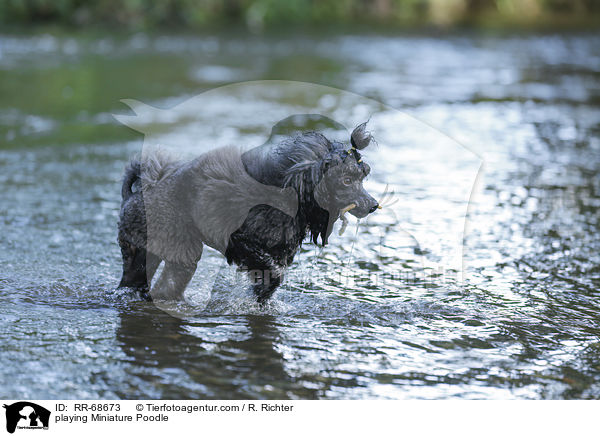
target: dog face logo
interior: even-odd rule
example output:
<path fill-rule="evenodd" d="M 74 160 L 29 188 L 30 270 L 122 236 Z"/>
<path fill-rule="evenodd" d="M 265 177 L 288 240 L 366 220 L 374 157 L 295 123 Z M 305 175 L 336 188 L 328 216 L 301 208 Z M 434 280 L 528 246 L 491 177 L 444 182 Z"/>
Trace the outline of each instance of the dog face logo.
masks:
<path fill-rule="evenodd" d="M 43 407 L 31 402 L 17 402 L 10 405 L 4 405 L 6 416 L 6 428 L 9 433 L 14 433 L 16 429 L 48 429 L 50 416 L 51 412 Z"/>

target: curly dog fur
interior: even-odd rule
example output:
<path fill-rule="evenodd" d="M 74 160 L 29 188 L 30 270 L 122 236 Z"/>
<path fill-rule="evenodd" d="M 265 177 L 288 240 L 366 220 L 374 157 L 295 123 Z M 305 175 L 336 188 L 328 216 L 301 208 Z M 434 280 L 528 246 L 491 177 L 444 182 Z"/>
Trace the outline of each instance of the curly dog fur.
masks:
<path fill-rule="evenodd" d="M 196 269 L 205 244 L 222 253 L 229 262 L 249 271 L 254 293 L 259 303 L 267 301 L 281 283 L 285 269 L 290 264 L 306 236 L 310 234 L 314 243 L 326 244 L 334 223 L 346 205 L 353 205 L 352 214 L 361 218 L 377 209 L 378 204 L 363 188 L 362 181 L 371 171 L 358 152 L 369 144 L 371 137 L 362 123 L 352 132 L 350 145 L 331 141 L 319 132 L 301 133 L 277 143 L 268 143 L 245 152 L 235 147 L 226 147 L 213 150 L 187 162 L 177 161 L 162 153 L 154 153 L 132 161 L 126 170 L 123 182 L 118 239 L 123 259 L 123 274 L 119 287 L 134 288 L 147 298 L 180 299 Z M 166 265 L 150 291 L 150 285 L 159 264 L 164 261 Z"/>

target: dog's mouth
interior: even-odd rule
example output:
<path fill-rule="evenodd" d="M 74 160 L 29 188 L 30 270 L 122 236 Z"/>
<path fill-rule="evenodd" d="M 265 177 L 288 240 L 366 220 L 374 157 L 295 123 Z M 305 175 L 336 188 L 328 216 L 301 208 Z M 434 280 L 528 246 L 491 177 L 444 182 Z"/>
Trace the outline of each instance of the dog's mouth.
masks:
<path fill-rule="evenodd" d="M 356 203 L 352 203 L 345 207 L 339 210 L 339 219 L 343 222 L 338 235 L 342 235 L 345 231 L 348 224 L 348 220 L 345 213 L 350 212 L 354 216 L 360 219 L 365 217 L 369 214 L 383 207 L 376 202 L 370 209 L 365 212 L 362 208 L 358 208 Z"/>

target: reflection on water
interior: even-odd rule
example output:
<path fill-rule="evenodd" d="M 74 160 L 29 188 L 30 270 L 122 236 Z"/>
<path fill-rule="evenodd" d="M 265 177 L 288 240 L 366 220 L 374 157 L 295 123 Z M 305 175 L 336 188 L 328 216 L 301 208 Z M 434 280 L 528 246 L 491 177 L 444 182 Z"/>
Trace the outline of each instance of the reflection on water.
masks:
<path fill-rule="evenodd" d="M 153 308 L 143 307 L 138 311 L 125 311 L 120 314 L 120 326 L 117 330 L 117 338 L 125 354 L 138 365 L 129 371 L 134 384 L 126 383 L 116 392 L 120 398 L 132 398 L 160 396 L 167 398 L 189 398 L 193 399 L 212 398 L 238 399 L 243 398 L 318 398 L 318 389 L 306 386 L 285 371 L 283 354 L 277 350 L 281 340 L 275 317 L 268 315 L 249 315 L 226 318 L 217 317 L 188 320 L 184 322 Z M 140 386 L 136 381 L 145 380 Z"/>
<path fill-rule="evenodd" d="M 2 397 L 25 398 L 599 398 L 600 174 L 600 39 L 596 36 L 448 37 L 444 39 L 364 35 L 282 38 L 230 36 L 195 37 L 167 36 L 102 37 L 0 36 L 0 321 L 0 374 L 15 383 L 2 386 Z M 206 286 L 209 266 L 222 266 L 219 256 L 208 250 L 188 293 L 198 306 L 183 319 L 113 290 L 121 271 L 116 234 L 121 172 L 130 155 L 141 149 L 142 137 L 116 122 L 110 113 L 126 113 L 118 99 L 133 98 L 167 109 L 200 92 L 233 80 L 280 79 L 311 81 L 360 93 L 399 108 L 421 121 L 382 112 L 371 120 L 380 146 L 364 154 L 374 170 L 366 188 L 380 195 L 392 184 L 398 203 L 332 239 L 323 251 L 307 243 L 268 310 L 260 311 L 243 285 L 232 282 L 225 267 L 212 289 Z M 223 117 L 195 125 L 193 105 L 153 124 L 161 141 L 189 147 L 200 134 L 218 144 L 259 144 L 269 130 L 251 113 L 314 112 L 305 96 L 239 101 L 232 95 L 212 100 L 215 109 L 237 107 L 245 123 L 231 127 Z M 432 268 L 450 242 L 448 230 L 465 205 L 465 186 L 471 187 L 480 167 L 475 155 L 485 160 L 468 212 L 464 258 L 466 281 L 461 287 L 447 272 Z M 365 116 L 364 108 L 342 107 L 339 119 Z M 321 109 L 334 106 L 330 97 L 319 100 Z M 429 125 L 460 142 L 462 149 Z"/>

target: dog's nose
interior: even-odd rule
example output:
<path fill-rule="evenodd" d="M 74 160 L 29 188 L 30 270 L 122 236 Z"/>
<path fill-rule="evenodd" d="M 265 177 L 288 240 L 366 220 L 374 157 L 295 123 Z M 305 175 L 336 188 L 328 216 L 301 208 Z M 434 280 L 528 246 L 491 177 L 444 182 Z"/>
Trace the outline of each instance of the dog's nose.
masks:
<path fill-rule="evenodd" d="M 374 212 L 379 208 L 379 204 L 377 202 L 370 210 L 369 208 L 369 213 L 373 213 Z"/>

